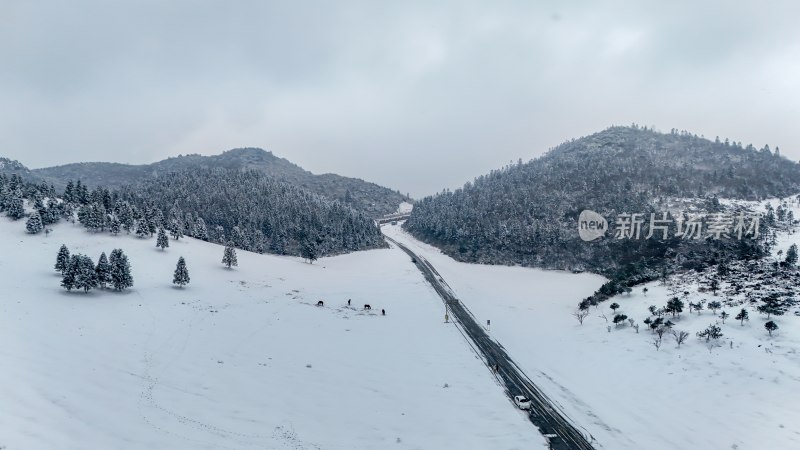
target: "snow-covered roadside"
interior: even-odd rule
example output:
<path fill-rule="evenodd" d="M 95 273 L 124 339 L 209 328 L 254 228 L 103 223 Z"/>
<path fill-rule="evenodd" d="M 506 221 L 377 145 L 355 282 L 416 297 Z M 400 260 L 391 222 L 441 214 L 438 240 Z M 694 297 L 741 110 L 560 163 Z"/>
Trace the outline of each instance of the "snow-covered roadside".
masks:
<path fill-rule="evenodd" d="M 222 247 L 190 239 L 171 241 L 166 252 L 155 249 L 155 241 L 88 233 L 74 224 L 57 224 L 50 236 L 24 234 L 24 222 L 11 222 L 0 217 L 0 278 L 5 289 L 0 302 L 0 449 L 248 449 L 342 449 L 409 448 L 518 449 L 544 446 L 544 441 L 521 412 L 517 412 L 454 327 L 441 323 L 440 302 L 404 254 L 395 250 L 377 250 L 323 259 L 310 266 L 295 258 L 239 253 L 239 267 L 230 271 L 221 266 Z M 85 253 L 97 261 L 100 252 L 122 247 L 132 263 L 135 288 L 123 294 L 101 291 L 67 293 L 59 287 L 60 278 L 52 269 L 58 249 L 63 242 L 74 253 Z M 177 257 L 185 256 L 192 281 L 184 290 L 170 285 Z M 363 303 L 372 304 L 372 312 L 363 312 Z"/>
<path fill-rule="evenodd" d="M 800 339 L 796 323 L 787 326 L 784 334 L 771 339 L 763 329 L 763 318 L 756 318 L 742 327 L 735 321 L 727 321 L 723 330 L 735 344 L 711 348 L 693 334 L 716 320 L 708 310 L 699 315 L 683 313 L 675 328 L 692 332 L 688 342 L 679 349 L 670 336 L 665 336 L 660 350 L 655 350 L 650 332 L 643 323 L 638 335 L 630 326 L 615 327 L 611 322 L 610 301 L 591 311 L 582 327 L 572 315 L 580 299 L 592 293 L 605 280 L 597 276 L 511 267 L 474 265 L 456 262 L 433 247 L 417 241 L 398 226 L 384 225 L 383 232 L 427 258 L 480 321 L 491 320 L 491 334 L 501 342 L 529 376 L 577 422 L 595 437 L 599 447 L 610 449 L 769 449 L 800 448 L 800 360 L 796 352 Z M 651 304 L 664 305 L 668 297 L 667 288 L 651 282 L 646 296 L 638 286 L 632 294 L 615 298 L 624 313 L 641 324 Z"/>

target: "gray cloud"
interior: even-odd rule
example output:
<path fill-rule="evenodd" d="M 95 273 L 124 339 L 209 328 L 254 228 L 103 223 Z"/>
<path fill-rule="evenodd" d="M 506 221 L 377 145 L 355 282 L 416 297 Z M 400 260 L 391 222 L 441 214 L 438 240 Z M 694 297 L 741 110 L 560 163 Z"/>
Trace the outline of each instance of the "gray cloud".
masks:
<path fill-rule="evenodd" d="M 784 155 L 800 159 L 800 139 L 794 129 L 800 110 L 800 32 L 793 22 L 800 14 L 796 2 L 689 2 L 579 5 L 575 2 L 283 2 L 241 1 L 31 2 L 14 0 L 0 3 L 0 153 L 34 167 L 86 160 L 144 163 L 181 153 L 213 154 L 237 146 L 260 146 L 316 172 L 333 172 L 364 178 L 419 196 L 451 188 L 520 157 L 526 160 L 567 139 L 594 132 L 613 124 L 638 123 L 667 130 L 673 127 L 758 145 L 780 146 Z"/>

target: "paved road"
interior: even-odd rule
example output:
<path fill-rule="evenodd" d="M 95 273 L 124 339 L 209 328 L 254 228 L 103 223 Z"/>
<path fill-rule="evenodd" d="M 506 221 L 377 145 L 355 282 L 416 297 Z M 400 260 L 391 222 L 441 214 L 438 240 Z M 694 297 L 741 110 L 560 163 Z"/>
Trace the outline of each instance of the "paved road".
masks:
<path fill-rule="evenodd" d="M 498 364 L 497 376 L 505 386 L 506 393 L 511 400 L 516 395 L 524 395 L 531 399 L 532 407 L 529 416 L 530 420 L 549 441 L 550 448 L 554 450 L 592 450 L 593 448 L 586 436 L 566 419 L 564 415 L 553 404 L 532 382 L 509 356 L 503 346 L 488 336 L 484 329 L 466 307 L 460 302 L 435 269 L 429 262 L 392 238 L 385 237 L 416 261 L 416 265 L 446 304 L 451 316 L 457 321 L 477 352 L 483 355 L 488 365 Z"/>

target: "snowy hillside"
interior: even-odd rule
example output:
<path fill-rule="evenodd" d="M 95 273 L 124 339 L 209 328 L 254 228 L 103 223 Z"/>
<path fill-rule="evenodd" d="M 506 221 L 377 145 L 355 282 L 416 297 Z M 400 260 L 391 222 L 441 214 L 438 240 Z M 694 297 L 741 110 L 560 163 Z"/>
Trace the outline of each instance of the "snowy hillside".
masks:
<path fill-rule="evenodd" d="M 800 448 L 800 373 L 800 319 L 791 311 L 778 319 L 780 327 L 771 338 L 763 327 L 767 319 L 753 309 L 744 325 L 733 319 L 736 311 L 728 309 L 732 316 L 722 326 L 723 338 L 712 345 L 694 334 L 719 320 L 707 310 L 689 313 L 687 308 L 674 320 L 674 329 L 691 333 L 680 349 L 670 334 L 665 334 L 659 350 L 652 344 L 655 336 L 642 321 L 649 316 L 648 305 L 663 305 L 671 295 L 668 287 L 654 282 L 594 307 L 581 326 L 573 315 L 578 301 L 595 291 L 605 281 L 599 276 L 501 266 L 477 266 L 454 261 L 435 248 L 418 241 L 397 226 L 383 226 L 384 233 L 412 248 L 434 265 L 455 292 L 481 322 L 491 320 L 491 334 L 503 344 L 531 378 L 578 424 L 583 426 L 596 440 L 595 447 L 610 449 L 781 449 Z M 685 302 L 714 297 L 691 278 L 679 287 L 690 292 Z M 609 305 L 616 301 L 621 307 L 616 311 L 635 319 L 640 326 L 638 334 L 627 322 L 617 327 L 611 321 L 613 315 Z M 777 249 L 787 249 L 791 241 L 800 243 L 800 235 L 779 236 Z"/>
<path fill-rule="evenodd" d="M 724 325 L 710 310 L 689 313 L 687 306 L 679 317 L 665 317 L 675 322 L 673 329 L 690 333 L 680 349 L 671 334 L 665 334 L 659 350 L 652 344 L 656 335 L 641 321 L 650 316 L 649 305 L 663 305 L 676 289 L 688 292 L 685 302 L 715 299 L 692 275 L 663 286 L 656 282 L 636 288 L 630 295 L 617 296 L 590 311 L 582 326 L 573 315 L 577 301 L 589 294 L 605 280 L 599 277 L 503 266 L 481 266 L 458 263 L 434 248 L 418 241 L 398 227 L 384 227 L 384 233 L 424 254 L 478 318 L 491 320 L 491 331 L 531 376 L 576 422 L 586 427 L 601 447 L 612 449 L 669 449 L 684 448 L 727 449 L 800 448 L 800 359 L 796 356 L 800 343 L 800 318 L 794 316 L 795 308 L 776 319 L 780 327 L 771 337 L 764 328 L 767 318 L 748 305 L 750 320 L 741 325 L 734 318 L 738 310 L 726 308 L 731 315 Z M 638 334 L 628 323 L 613 325 L 610 304 L 616 302 L 621 306 L 617 313 L 624 313 L 641 326 Z M 724 336 L 717 342 L 700 339 L 694 334 L 718 322 Z M 775 251 L 788 249 L 791 243 L 800 243 L 800 235 L 779 234 Z M 727 296 L 730 305 L 744 303 L 733 296 Z M 795 204 L 794 216 L 800 212 Z"/>
<path fill-rule="evenodd" d="M 544 441 L 524 415 L 516 409 L 452 324 L 443 324 L 442 303 L 404 254 L 393 248 L 322 259 L 312 266 L 297 259 L 238 252 L 239 267 L 228 271 L 220 263 L 223 248 L 189 238 L 171 242 L 167 251 L 157 250 L 153 239 L 87 233 L 80 225 L 56 224 L 49 236 L 25 234 L 23 221 L 13 222 L 2 216 L 0 220 L 0 278 L 5 289 L 0 302 L 0 448 L 7 450 L 54 449 L 431 449 L 515 449 L 543 447 Z M 134 288 L 123 293 L 99 290 L 69 293 L 59 287 L 60 277 L 52 268 L 62 242 L 73 253 L 86 253 L 96 262 L 100 253 L 121 247 L 132 261 Z M 185 256 L 192 282 L 182 290 L 171 285 L 172 273 L 179 256 Z M 372 304 L 372 312 L 361 311 L 364 303 Z"/>

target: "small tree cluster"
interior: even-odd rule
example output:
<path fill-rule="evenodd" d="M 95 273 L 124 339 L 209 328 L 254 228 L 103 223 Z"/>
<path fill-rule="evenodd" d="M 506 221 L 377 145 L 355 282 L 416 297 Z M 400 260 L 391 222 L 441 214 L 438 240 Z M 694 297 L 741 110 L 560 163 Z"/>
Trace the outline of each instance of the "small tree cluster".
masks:
<path fill-rule="evenodd" d="M 112 251 L 110 261 L 103 252 L 96 266 L 89 256 L 78 254 L 70 255 L 66 245 L 61 245 L 54 268 L 62 273 L 61 286 L 70 291 L 74 289 L 83 289 L 85 293 L 95 287 L 106 288 L 110 283 L 117 291 L 133 286 L 133 281 L 130 271 L 130 266 L 126 255 L 119 248 Z"/>

